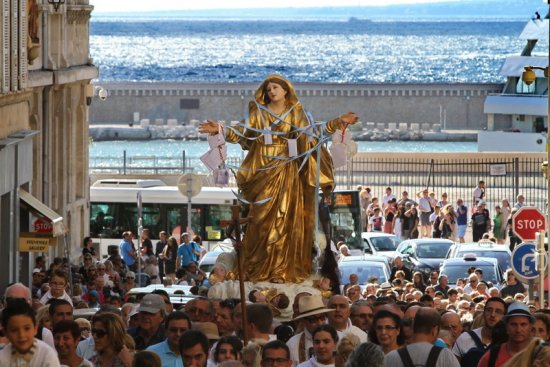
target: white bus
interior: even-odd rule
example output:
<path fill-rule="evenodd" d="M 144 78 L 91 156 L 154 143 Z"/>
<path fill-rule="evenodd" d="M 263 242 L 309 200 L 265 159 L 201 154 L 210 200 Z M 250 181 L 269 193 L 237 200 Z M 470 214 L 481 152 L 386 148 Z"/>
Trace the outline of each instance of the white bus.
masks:
<path fill-rule="evenodd" d="M 109 179 L 95 182 L 90 189 L 90 235 L 98 248 L 100 257 L 108 255 L 109 246 L 119 246 L 124 231 L 131 231 L 137 235 L 138 218 L 137 195 L 141 191 L 142 205 L 142 227 L 150 230 L 151 237 L 154 246 L 161 230 L 166 231 L 170 237 L 174 232 L 179 241 L 179 234 L 187 228 L 187 198 L 181 194 L 176 186 L 167 186 L 162 180 Z M 194 233 L 200 235 L 206 248 L 226 238 L 225 228 L 220 226 L 220 220 L 231 220 L 231 207 L 236 199 L 233 188 L 203 187 L 200 193 L 192 199 L 192 211 L 191 226 Z M 354 239 L 359 241 L 361 237 L 361 218 L 358 191 L 336 190 L 329 203 L 334 241 L 343 240 L 347 242 Z"/>
<path fill-rule="evenodd" d="M 152 240 L 154 245 L 161 231 L 167 231 L 169 236 L 175 233 L 185 232 L 187 227 L 187 205 L 188 199 L 179 192 L 177 186 L 168 186 L 159 180 L 110 179 L 97 181 L 90 189 L 90 235 L 95 243 L 99 244 L 100 256 L 107 255 L 109 246 L 120 244 L 123 232 L 130 231 L 137 234 L 138 218 L 137 196 L 140 191 L 142 200 L 142 227 L 150 230 Z M 231 188 L 204 187 L 198 195 L 192 198 L 192 210 L 191 227 L 195 233 L 201 236 L 204 245 L 208 248 L 209 243 L 214 243 L 225 239 L 225 228 L 219 227 L 220 220 L 231 220 L 231 206 L 236 198 Z"/>

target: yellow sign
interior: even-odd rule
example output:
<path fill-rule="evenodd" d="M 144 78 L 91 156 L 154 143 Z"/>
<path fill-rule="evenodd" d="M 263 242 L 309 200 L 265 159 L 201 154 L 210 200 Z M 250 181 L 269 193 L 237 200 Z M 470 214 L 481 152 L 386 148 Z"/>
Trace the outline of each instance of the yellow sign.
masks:
<path fill-rule="evenodd" d="M 50 243 L 50 238 L 25 237 L 19 237 L 19 252 L 48 252 Z"/>

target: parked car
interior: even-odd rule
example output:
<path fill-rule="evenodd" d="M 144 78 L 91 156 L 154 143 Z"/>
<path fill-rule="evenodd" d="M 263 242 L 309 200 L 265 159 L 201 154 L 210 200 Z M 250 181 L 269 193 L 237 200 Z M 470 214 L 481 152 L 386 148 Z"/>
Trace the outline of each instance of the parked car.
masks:
<path fill-rule="evenodd" d="M 379 232 L 363 232 L 361 235 L 362 240 L 360 249 L 366 254 L 387 256 L 393 258 L 396 250 L 400 242 L 395 235 Z"/>
<path fill-rule="evenodd" d="M 422 273 L 425 281 L 427 281 L 431 272 L 439 269 L 448 252 L 449 248 L 453 245 L 453 241 L 445 239 L 412 239 L 401 242 L 397 248 L 396 255 L 401 257 L 406 266 L 414 272 L 418 271 Z"/>
<path fill-rule="evenodd" d="M 196 297 L 191 294 L 190 290 L 191 286 L 181 285 L 177 285 L 165 286 L 161 284 L 153 284 L 146 287 L 136 288 L 132 288 L 127 294 L 129 298 L 134 296 L 138 302 L 145 294 L 149 294 L 157 289 L 161 289 L 167 292 L 170 298 L 171 303 L 173 304 L 175 309 L 185 304 L 192 299 Z"/>
<path fill-rule="evenodd" d="M 500 267 L 497 259 L 493 258 L 472 256 L 470 253 L 461 258 L 451 258 L 444 260 L 439 273 L 447 276 L 450 287 L 455 287 L 456 283 L 459 278 L 466 278 L 469 276 L 468 269 L 472 267 L 481 269 L 483 273 L 483 280 L 492 283 L 492 285 L 500 289 L 503 285 L 504 280 L 502 268 Z"/>
<path fill-rule="evenodd" d="M 340 260 L 338 264 L 341 276 L 341 284 L 345 284 L 349 282 L 349 276 L 354 273 L 359 277 L 359 284 L 361 284 L 363 288 L 370 279 L 376 278 L 378 285 L 389 281 L 390 275 L 390 271 L 387 260 L 382 257 L 371 257 L 368 255 L 362 255 L 358 256 L 348 256 Z"/>
<path fill-rule="evenodd" d="M 478 257 L 487 257 L 496 258 L 500 266 L 504 271 L 511 268 L 511 252 L 508 247 L 509 246 L 496 244 L 491 241 L 480 241 L 477 243 L 474 242 L 470 243 L 455 243 L 448 251 L 446 258 L 462 258 L 467 254 L 472 254 Z"/>

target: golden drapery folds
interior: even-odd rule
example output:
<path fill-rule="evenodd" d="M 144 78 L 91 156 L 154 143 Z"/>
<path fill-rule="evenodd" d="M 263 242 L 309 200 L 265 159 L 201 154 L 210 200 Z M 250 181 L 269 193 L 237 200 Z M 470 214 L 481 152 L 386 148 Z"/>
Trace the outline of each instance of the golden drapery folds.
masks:
<path fill-rule="evenodd" d="M 249 116 L 246 127 L 242 126 L 230 129 L 225 129 L 226 141 L 239 144 L 249 151 L 236 176 L 238 186 L 244 199 L 252 203 L 270 198 L 266 203 L 250 205 L 249 216 L 253 217 L 253 222 L 247 225 L 243 241 L 244 266 L 246 275 L 250 281 L 281 281 L 298 283 L 308 278 L 312 270 L 312 251 L 314 243 L 315 213 L 315 193 L 317 169 L 317 153 L 313 152 L 307 156 L 291 160 L 281 160 L 273 157 L 289 157 L 288 139 L 297 139 L 298 155 L 314 148 L 318 141 L 297 129 L 310 126 L 305 112 L 298 101 L 293 87 L 290 82 L 278 75 L 271 75 L 259 87 L 255 96 L 256 102 L 249 103 Z M 265 107 L 267 83 L 274 81 L 288 85 L 286 97 L 286 109 L 280 116 L 281 122 L 273 114 L 257 105 Z M 323 145 L 320 150 L 321 154 L 320 187 L 326 195 L 334 189 L 332 158 Z M 326 124 L 325 133 L 331 134 L 341 126 L 339 120 L 335 119 Z M 265 135 L 255 130 L 265 130 L 269 125 L 275 134 L 271 134 L 272 144 L 266 144 Z M 300 167 L 304 159 L 308 160 L 300 171 Z"/>

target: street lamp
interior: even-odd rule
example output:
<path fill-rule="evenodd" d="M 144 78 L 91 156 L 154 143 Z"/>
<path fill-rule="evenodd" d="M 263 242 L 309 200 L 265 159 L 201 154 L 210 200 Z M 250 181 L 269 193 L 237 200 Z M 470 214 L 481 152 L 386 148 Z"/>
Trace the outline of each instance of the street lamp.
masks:
<path fill-rule="evenodd" d="M 65 2 L 65 0 L 48 0 L 48 3 L 51 5 L 53 5 L 55 11 L 57 12 L 59 9 L 60 5 L 64 4 Z"/>

